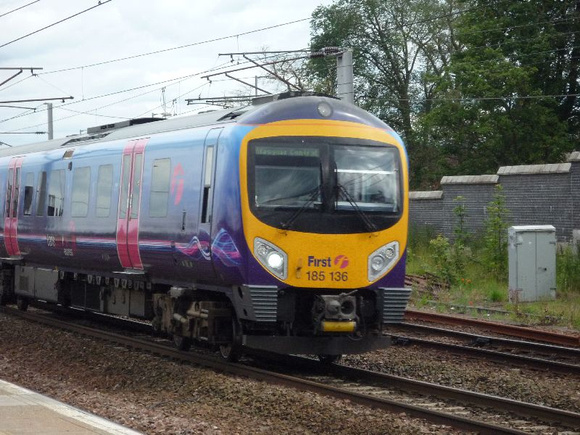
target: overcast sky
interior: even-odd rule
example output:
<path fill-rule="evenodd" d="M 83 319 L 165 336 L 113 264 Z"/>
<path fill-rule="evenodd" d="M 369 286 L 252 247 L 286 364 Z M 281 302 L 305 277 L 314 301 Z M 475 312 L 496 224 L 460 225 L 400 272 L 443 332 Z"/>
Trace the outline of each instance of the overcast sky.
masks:
<path fill-rule="evenodd" d="M 198 105 L 186 106 L 185 98 L 212 97 L 235 93 L 247 94 L 255 91 L 223 76 L 213 77 L 211 83 L 199 77 L 218 67 L 232 64 L 229 57 L 219 56 L 220 53 L 261 51 L 296 50 L 307 48 L 310 40 L 310 17 L 316 6 L 332 4 L 332 0 L 108 0 L 82 0 L 0 0 L 0 67 L 37 67 L 34 77 L 28 70 L 0 86 L 0 106 L 20 106 L 16 107 L 0 107 L 0 141 L 13 145 L 35 142 L 46 139 L 46 135 L 4 133 L 47 131 L 47 107 L 44 102 L 6 103 L 13 100 L 58 98 L 73 96 L 74 100 L 53 100 L 54 138 L 78 133 L 88 127 L 162 113 L 162 88 L 165 87 L 166 111 L 181 115 L 209 108 Z M 262 75 L 263 71 L 256 69 L 233 74 L 253 83 L 255 75 Z M 15 40 L 89 8 L 93 9 L 19 40 Z M 0 84 L 19 71 L 0 70 Z M 272 87 L 265 82 L 259 87 Z M 157 54 L 143 55 L 156 51 L 163 51 Z"/>

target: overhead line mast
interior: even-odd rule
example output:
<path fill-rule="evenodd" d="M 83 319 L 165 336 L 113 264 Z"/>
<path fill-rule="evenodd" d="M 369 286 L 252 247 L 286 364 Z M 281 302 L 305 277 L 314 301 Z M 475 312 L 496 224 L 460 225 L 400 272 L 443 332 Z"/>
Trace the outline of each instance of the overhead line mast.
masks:
<path fill-rule="evenodd" d="M 270 76 L 285 84 L 290 92 L 293 88 L 298 91 L 305 91 L 302 87 L 293 83 L 281 76 L 276 71 L 265 67 L 281 63 L 299 60 L 330 56 L 336 56 L 337 60 L 337 96 L 341 99 L 350 103 L 354 104 L 354 94 L 352 50 L 338 47 L 326 47 L 314 52 L 310 52 L 306 50 L 277 51 L 220 53 L 219 56 L 230 56 L 233 62 L 233 56 L 241 56 L 254 65 L 235 68 L 230 70 L 201 76 L 201 78 L 206 78 L 211 84 L 211 78 L 217 76 L 222 75 L 233 80 L 237 81 L 266 95 L 270 95 L 271 93 L 259 87 L 257 83 L 253 85 L 238 78 L 231 75 L 232 73 L 256 68 L 260 68 L 267 72 Z M 226 104 L 233 102 L 248 101 L 257 96 L 257 91 L 255 96 L 210 97 L 205 99 L 200 98 L 194 99 L 186 99 L 187 105 L 198 104 L 201 100 L 211 104 L 215 104 L 219 102 Z M 290 53 L 308 53 L 307 55 L 275 60 L 261 63 L 249 57 L 250 55 L 265 54 L 287 54 Z"/>
<path fill-rule="evenodd" d="M 34 70 L 41 70 L 44 68 L 36 67 L 0 67 L 0 70 L 8 70 L 6 71 L 14 70 L 18 70 L 18 72 L 17 72 L 7 79 L 0 83 L 0 86 L 2 86 L 6 83 L 12 80 L 18 76 L 23 73 L 24 70 L 30 70 L 31 75 L 34 75 Z"/>
<path fill-rule="evenodd" d="M 0 107 L 11 108 L 18 108 L 31 110 L 29 108 L 7 105 L 13 103 L 40 102 L 59 100 L 63 101 L 73 99 L 75 98 L 71 96 L 66 96 L 62 97 L 34 98 L 0 101 L 0 104 L 5 105 Z M 48 121 L 48 132 L 33 132 L 29 133 L 23 132 L 19 133 L 15 132 L 0 132 L 0 134 L 48 134 L 48 138 L 49 140 L 53 139 L 53 107 L 52 103 L 44 103 L 47 105 Z M 24 70 L 30 70 L 31 75 L 36 75 L 34 71 L 44 69 L 40 67 L 0 67 L 0 71 L 18 71 L 11 76 L 0 83 L 0 87 L 12 80 L 24 72 Z"/>

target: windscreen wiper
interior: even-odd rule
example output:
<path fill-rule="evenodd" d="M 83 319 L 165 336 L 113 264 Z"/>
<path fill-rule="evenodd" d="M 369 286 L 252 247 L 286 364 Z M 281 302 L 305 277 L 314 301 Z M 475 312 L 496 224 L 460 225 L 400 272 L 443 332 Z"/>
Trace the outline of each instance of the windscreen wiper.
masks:
<path fill-rule="evenodd" d="M 260 202 L 259 206 L 268 204 L 273 203 L 278 201 L 282 201 L 301 197 L 307 195 L 317 194 L 320 190 L 320 186 L 318 186 L 313 189 L 310 189 L 306 191 L 298 193 L 283 197 L 276 197 Z M 310 197 L 309 195 L 308 200 L 310 200 L 311 196 Z M 280 205 L 282 204 L 277 204 Z"/>
<path fill-rule="evenodd" d="M 315 189 L 313 189 L 312 193 L 306 202 L 285 222 L 280 223 L 282 229 L 286 230 L 290 229 L 290 227 L 295 220 L 315 201 L 319 194 L 321 190 L 322 185 L 318 185 Z"/>
<path fill-rule="evenodd" d="M 368 215 L 364 213 L 362 209 L 358 206 L 357 202 L 353 199 L 351 195 L 343 185 L 339 183 L 336 183 L 336 186 L 339 191 L 339 197 L 341 192 L 346 199 L 356 212 L 359 217 L 360 217 L 368 232 L 376 232 L 377 228 L 375 224 L 369 219 Z"/>

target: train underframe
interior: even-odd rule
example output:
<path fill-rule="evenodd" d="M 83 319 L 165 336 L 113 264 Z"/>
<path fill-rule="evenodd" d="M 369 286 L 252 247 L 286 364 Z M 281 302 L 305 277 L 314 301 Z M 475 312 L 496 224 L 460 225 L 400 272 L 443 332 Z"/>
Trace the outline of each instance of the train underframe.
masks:
<path fill-rule="evenodd" d="M 205 287 L 179 287 L 149 282 L 142 276 L 123 275 L 111 277 L 7 264 L 3 264 L 0 274 L 0 304 L 16 302 L 20 309 L 26 309 L 30 301 L 39 300 L 113 315 L 151 320 L 154 331 L 171 335 L 178 349 L 186 350 L 194 343 L 202 343 L 218 349 L 223 357 L 229 360 L 236 360 L 244 348 L 257 349 L 287 354 L 314 354 L 327 363 L 334 361 L 342 354 L 361 353 L 389 346 L 389 339 L 382 334 L 383 325 L 400 322 L 410 293 L 410 289 L 362 289 L 347 291 L 318 289 L 280 288 L 272 286 L 240 286 L 231 288 Z"/>

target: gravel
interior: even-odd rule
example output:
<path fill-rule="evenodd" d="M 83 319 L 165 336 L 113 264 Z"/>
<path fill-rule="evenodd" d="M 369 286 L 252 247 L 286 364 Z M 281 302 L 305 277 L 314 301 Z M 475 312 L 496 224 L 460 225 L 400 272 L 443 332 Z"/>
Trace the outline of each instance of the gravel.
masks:
<path fill-rule="evenodd" d="M 215 434 L 298 433 L 385 434 L 450 433 L 450 429 L 408 417 L 367 408 L 349 402 L 233 376 L 169 360 L 0 314 L 0 378 L 39 392 L 134 429 L 150 434 Z M 343 363 L 354 366 L 573 411 L 580 412 L 580 377 L 511 367 L 487 361 L 408 346 L 396 346 L 385 350 L 343 358 Z"/>
<path fill-rule="evenodd" d="M 402 347 L 398 346 L 364 355 L 344 357 L 343 363 L 371 370 L 483 393 L 576 412 L 580 412 L 580 380 L 579 376 L 505 366 L 492 362 L 474 358 L 435 351 L 414 346 Z"/>
<path fill-rule="evenodd" d="M 368 408 L 345 401 L 219 373 L 169 360 L 0 314 L 0 378 L 41 393 L 147 434 L 263 434 L 280 433 L 323 434 L 329 433 L 354 434 L 446 434 L 452 432 L 449 428 L 432 424 L 400 414 L 394 414 Z M 348 358 L 349 363 L 394 371 L 407 371 L 407 375 L 425 370 L 433 374 L 446 365 L 441 361 L 428 362 L 421 353 L 417 358 L 425 363 L 409 360 L 407 350 L 393 349 L 389 351 Z M 452 369 L 440 373 L 443 379 L 454 378 Z"/>

